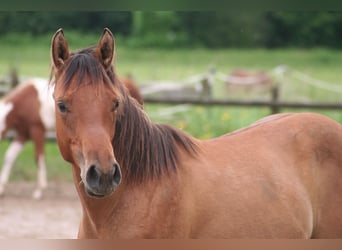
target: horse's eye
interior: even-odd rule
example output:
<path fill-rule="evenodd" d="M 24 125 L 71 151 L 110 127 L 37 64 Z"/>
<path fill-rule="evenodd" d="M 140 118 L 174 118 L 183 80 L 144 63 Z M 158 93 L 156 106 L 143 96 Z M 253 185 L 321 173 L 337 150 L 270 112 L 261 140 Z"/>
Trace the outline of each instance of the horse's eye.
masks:
<path fill-rule="evenodd" d="M 113 107 L 113 111 L 116 112 L 119 106 L 119 101 L 114 101 Z"/>
<path fill-rule="evenodd" d="M 61 101 L 60 100 L 57 104 L 57 106 L 60 112 L 62 113 L 66 113 L 68 110 L 65 104 L 66 103 L 64 103 Z"/>

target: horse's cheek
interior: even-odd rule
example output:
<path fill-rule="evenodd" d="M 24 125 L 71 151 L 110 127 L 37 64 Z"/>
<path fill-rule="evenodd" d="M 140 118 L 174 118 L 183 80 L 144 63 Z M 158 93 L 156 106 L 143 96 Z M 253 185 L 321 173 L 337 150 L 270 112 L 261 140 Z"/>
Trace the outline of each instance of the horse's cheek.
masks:
<path fill-rule="evenodd" d="M 57 126 L 58 129 L 56 129 L 57 142 L 62 156 L 65 161 L 72 163 L 72 158 L 71 151 L 70 146 L 71 148 L 70 138 L 68 138 L 64 135 L 66 135 L 65 131 L 62 130 L 63 126 Z"/>

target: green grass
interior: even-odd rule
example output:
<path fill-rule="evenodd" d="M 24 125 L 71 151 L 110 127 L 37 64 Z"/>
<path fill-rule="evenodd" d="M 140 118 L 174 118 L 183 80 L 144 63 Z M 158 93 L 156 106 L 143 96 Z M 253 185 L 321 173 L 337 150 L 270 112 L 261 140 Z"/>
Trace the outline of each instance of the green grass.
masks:
<path fill-rule="evenodd" d="M 319 48 L 315 49 L 279 49 L 275 50 L 257 49 L 228 49 L 212 50 L 196 48 L 192 49 L 174 49 L 170 50 L 162 49 L 129 48 L 120 37 L 116 39 L 116 59 L 115 66 L 119 75 L 132 74 L 140 86 L 151 81 L 167 80 L 180 81 L 192 76 L 206 72 L 213 66 L 219 72 L 227 73 L 236 68 L 270 71 L 279 65 L 284 64 L 320 80 L 342 85 L 342 51 Z M 166 122 L 180 128 L 194 136 L 202 139 L 211 138 L 229 132 L 247 125 L 269 114 L 269 108 L 246 108 L 193 106 L 188 111 L 167 117 L 158 116 L 158 110 L 171 105 L 158 105 L 146 104 L 145 108 L 154 122 Z M 16 67 L 20 76 L 35 76 L 48 77 L 50 68 L 50 45 L 51 37 L 34 37 L 13 35 L 0 38 L 0 76 L 6 76 L 10 67 Z M 291 78 L 281 86 L 281 100 L 288 100 L 336 102 L 341 100 L 341 93 L 327 91 L 306 85 L 295 79 Z M 70 166 L 62 160 L 55 142 L 46 145 L 49 179 L 62 179 L 71 180 Z M 12 180 L 20 180 L 35 179 L 36 171 L 32 151 L 32 144 L 28 142 L 16 163 L 12 176 Z M 81 37 L 75 32 L 65 33 L 72 50 L 78 49 L 93 44 L 97 44 L 98 36 L 85 35 Z M 216 98 L 236 98 L 237 93 L 228 93 L 220 82 L 214 86 L 214 93 Z M 317 111 L 342 123 L 342 115 L 340 111 Z M 3 140 L 0 144 L 0 164 L 8 142 Z M 254 98 L 255 96 L 242 93 L 243 98 Z M 268 98 L 268 95 L 261 95 L 256 98 Z M 282 112 L 294 111 L 289 109 Z M 308 110 L 297 110 L 299 112 Z"/>
<path fill-rule="evenodd" d="M 20 153 L 13 167 L 10 177 L 10 181 L 14 181 L 37 180 L 37 166 L 34 157 L 34 149 L 32 141 L 26 143 L 23 149 Z M 71 168 L 70 164 L 66 163 L 62 158 L 60 154 L 56 143 L 52 142 L 47 142 L 45 145 L 45 151 L 47 168 L 48 180 L 62 180 L 71 181 L 72 179 Z M 7 140 L 2 140 L 0 143 L 0 162 L 2 163 L 5 152 L 10 142 Z"/>

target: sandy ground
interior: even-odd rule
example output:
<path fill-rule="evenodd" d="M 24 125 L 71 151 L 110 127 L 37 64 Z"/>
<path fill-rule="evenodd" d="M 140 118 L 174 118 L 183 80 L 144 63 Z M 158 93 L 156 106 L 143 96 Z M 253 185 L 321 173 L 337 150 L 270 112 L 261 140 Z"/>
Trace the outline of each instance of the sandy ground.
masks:
<path fill-rule="evenodd" d="M 49 187 L 46 190 L 42 199 L 38 201 L 31 198 L 32 193 L 36 183 L 27 183 L 16 182 L 9 183 L 6 189 L 5 196 L 0 198 L 0 238 L 5 239 L 61 239 L 76 238 L 81 214 L 81 206 L 75 189 L 72 183 L 57 182 L 49 183 Z"/>

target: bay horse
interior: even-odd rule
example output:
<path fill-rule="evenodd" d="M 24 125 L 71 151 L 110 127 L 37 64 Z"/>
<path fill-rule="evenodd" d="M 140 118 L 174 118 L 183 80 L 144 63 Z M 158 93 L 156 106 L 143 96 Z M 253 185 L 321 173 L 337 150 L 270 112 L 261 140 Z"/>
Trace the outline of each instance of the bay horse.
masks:
<path fill-rule="evenodd" d="M 54 111 L 55 107 L 52 96 L 53 88 L 48 88 L 48 80 L 40 78 L 32 78 L 20 84 L 3 97 L 0 103 L 0 140 L 4 137 L 9 130 L 14 130 L 15 134 L 14 138 L 6 151 L 0 177 L 0 195 L 4 195 L 5 187 L 9 178 L 11 170 L 17 157 L 21 151 L 26 141 L 32 140 L 35 151 L 35 159 L 38 167 L 37 182 L 37 186 L 33 194 L 33 198 L 40 199 L 43 191 L 47 186 L 47 177 L 44 150 L 45 136 L 47 131 L 55 131 L 55 115 Z"/>
<path fill-rule="evenodd" d="M 280 114 L 267 117 L 243 129 L 208 140 L 199 140 L 180 130 L 166 124 L 153 123 L 133 98 L 129 96 L 115 74 L 114 36 L 106 27 L 96 47 L 83 49 L 76 53 L 70 51 L 62 28 L 52 36 L 51 53 L 55 104 L 56 108 L 56 132 L 58 145 L 63 158 L 72 165 L 73 178 L 83 209 L 78 238 L 334 238 L 342 237 L 342 126 L 328 117 L 313 113 Z"/>

